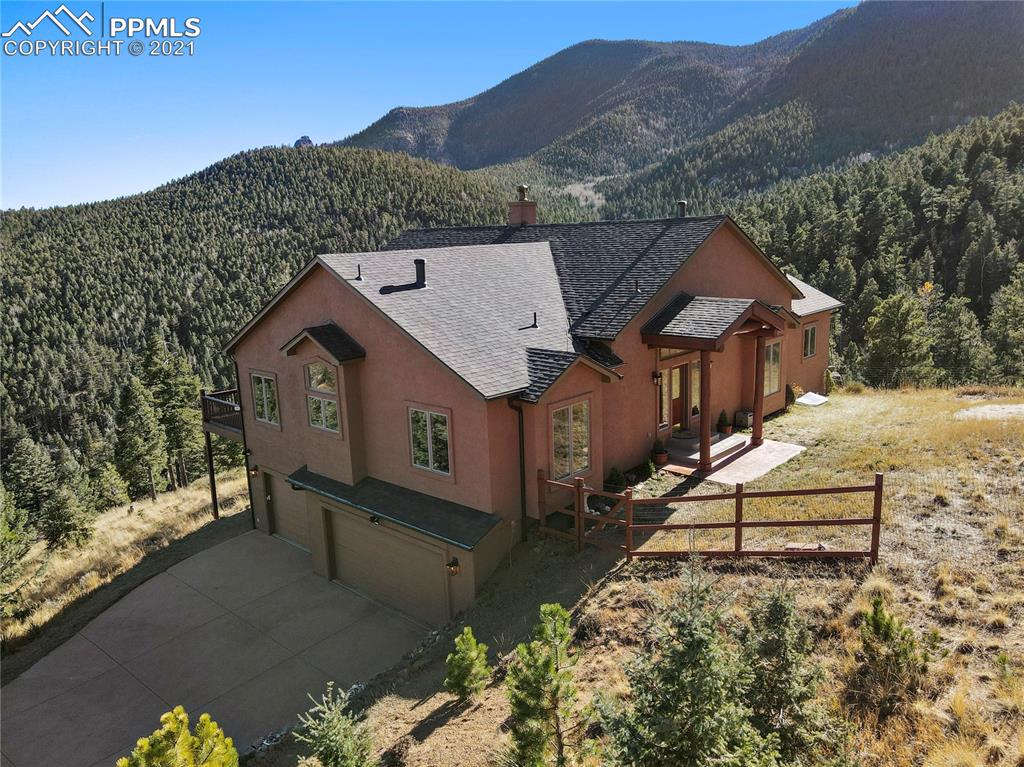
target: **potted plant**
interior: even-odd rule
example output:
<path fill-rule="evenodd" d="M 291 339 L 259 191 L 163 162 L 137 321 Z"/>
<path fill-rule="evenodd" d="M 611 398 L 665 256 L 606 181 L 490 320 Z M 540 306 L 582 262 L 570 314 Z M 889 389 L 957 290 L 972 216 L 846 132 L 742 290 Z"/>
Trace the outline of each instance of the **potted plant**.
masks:
<path fill-rule="evenodd" d="M 723 434 L 727 435 L 732 434 L 733 426 L 728 418 L 724 408 L 721 412 L 717 422 L 718 431 Z"/>
<path fill-rule="evenodd" d="M 665 466 L 668 462 L 668 453 L 664 441 L 660 438 L 656 438 L 652 450 L 652 458 L 655 465 L 659 467 Z"/>

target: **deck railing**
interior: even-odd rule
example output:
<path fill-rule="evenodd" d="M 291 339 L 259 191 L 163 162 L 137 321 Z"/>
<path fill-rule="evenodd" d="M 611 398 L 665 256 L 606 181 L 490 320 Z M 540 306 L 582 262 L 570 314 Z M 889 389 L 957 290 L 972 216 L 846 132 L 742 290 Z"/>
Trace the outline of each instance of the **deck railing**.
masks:
<path fill-rule="evenodd" d="M 645 557 L 674 558 L 696 555 L 710 557 L 793 557 L 866 558 L 873 566 L 878 561 L 883 495 L 883 475 L 876 472 L 874 483 L 866 485 L 784 490 L 746 491 L 742 483 L 738 483 L 733 492 L 704 495 L 670 496 L 635 499 L 630 488 L 619 494 L 588 487 L 582 478 L 574 478 L 571 482 L 548 480 L 541 469 L 538 473 L 538 499 L 541 533 L 573 541 L 579 551 L 587 544 L 623 552 L 628 560 Z M 872 515 L 864 517 L 763 519 L 751 520 L 744 518 L 744 500 L 755 499 L 842 495 L 869 493 L 872 497 Z M 745 530 L 796 527 L 838 527 L 870 527 L 870 544 L 864 549 L 849 548 L 833 549 L 816 546 L 786 546 L 782 548 L 744 548 Z M 652 506 L 662 509 L 679 504 L 732 501 L 734 508 L 733 519 L 729 521 L 683 522 L 662 521 L 653 523 L 636 523 L 636 512 Z M 644 542 L 637 543 L 638 537 L 648 541 L 656 533 L 701 530 L 732 530 L 732 546 L 727 548 L 689 548 L 659 549 L 646 547 Z M 548 526 L 550 495 L 561 496 L 563 503 L 553 512 L 570 514 L 574 521 L 572 533 Z M 611 508 L 600 514 L 591 509 L 588 499 L 596 496 L 614 501 Z M 609 528 L 623 528 L 624 534 L 621 544 L 606 534 Z"/>
<path fill-rule="evenodd" d="M 221 427 L 238 431 L 242 431 L 242 416 L 238 389 L 226 389 L 211 392 L 201 391 L 201 398 L 202 415 L 204 424 L 214 424 Z"/>

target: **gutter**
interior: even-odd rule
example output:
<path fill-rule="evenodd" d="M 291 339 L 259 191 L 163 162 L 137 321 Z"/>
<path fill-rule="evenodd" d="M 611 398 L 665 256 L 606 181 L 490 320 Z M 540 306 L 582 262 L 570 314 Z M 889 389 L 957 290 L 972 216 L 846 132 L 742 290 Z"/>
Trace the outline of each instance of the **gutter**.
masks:
<path fill-rule="evenodd" d="M 512 396 L 507 399 L 507 405 L 517 413 L 518 421 L 519 465 L 520 495 L 520 512 L 521 542 L 527 542 L 527 521 L 526 486 L 525 451 L 524 438 L 524 412 L 521 404 L 517 404 Z"/>

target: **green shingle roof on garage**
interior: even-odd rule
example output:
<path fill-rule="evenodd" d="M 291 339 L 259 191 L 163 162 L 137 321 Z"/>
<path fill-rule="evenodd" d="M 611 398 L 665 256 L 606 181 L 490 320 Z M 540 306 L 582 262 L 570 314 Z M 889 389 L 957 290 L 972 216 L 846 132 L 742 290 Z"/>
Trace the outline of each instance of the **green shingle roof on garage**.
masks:
<path fill-rule="evenodd" d="M 309 491 L 328 499 L 345 504 L 466 550 L 471 550 L 501 521 L 498 516 L 369 477 L 362 480 L 355 485 L 349 485 L 311 471 L 306 466 L 289 475 L 287 482 L 294 488 Z"/>

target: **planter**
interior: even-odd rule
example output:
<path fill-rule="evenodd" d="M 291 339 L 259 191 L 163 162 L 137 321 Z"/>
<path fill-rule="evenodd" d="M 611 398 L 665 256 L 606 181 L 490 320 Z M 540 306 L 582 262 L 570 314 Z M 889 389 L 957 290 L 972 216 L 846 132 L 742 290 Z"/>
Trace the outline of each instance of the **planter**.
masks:
<path fill-rule="evenodd" d="M 725 426 L 719 426 L 718 429 L 719 432 L 725 435 L 731 435 L 733 430 L 733 425 L 727 425 Z"/>
<path fill-rule="evenodd" d="M 653 452 L 652 457 L 653 461 L 656 466 L 661 467 L 667 465 L 669 458 L 667 451 L 662 451 L 660 452 Z"/>

